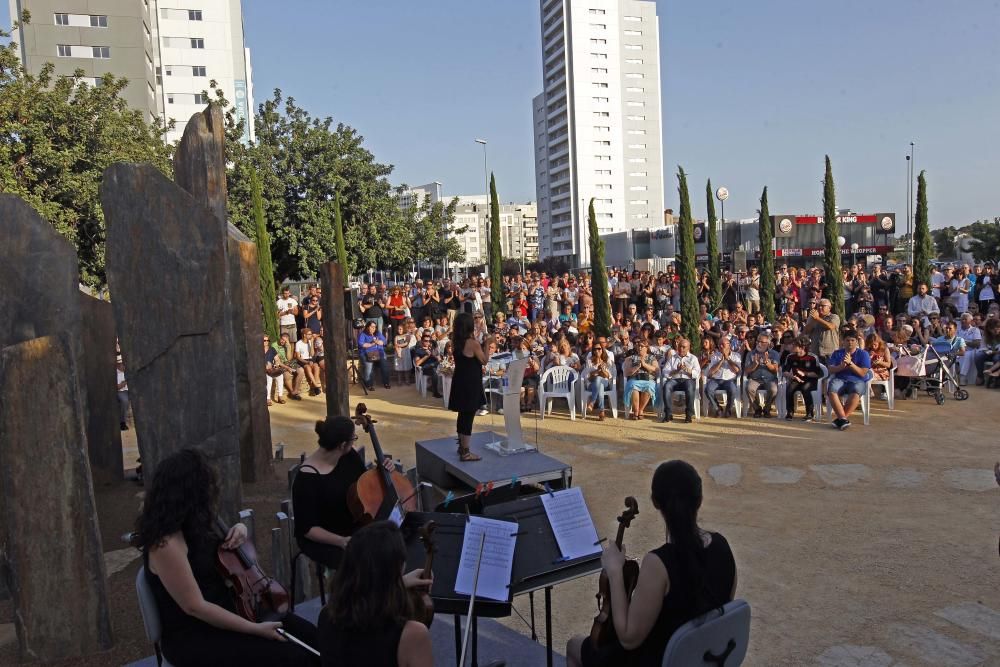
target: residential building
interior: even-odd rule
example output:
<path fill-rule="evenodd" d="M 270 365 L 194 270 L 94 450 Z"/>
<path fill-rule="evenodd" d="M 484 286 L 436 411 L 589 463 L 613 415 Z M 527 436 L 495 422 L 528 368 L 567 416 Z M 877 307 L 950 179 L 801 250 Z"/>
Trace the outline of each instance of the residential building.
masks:
<path fill-rule="evenodd" d="M 245 47 L 240 0 L 37 0 L 9 0 L 12 17 L 19 17 L 24 10 L 30 11 L 31 23 L 20 28 L 14 39 L 20 44 L 20 55 L 28 70 L 37 74 L 48 61 L 53 63 L 57 75 L 71 75 L 79 68 L 85 72 L 85 82 L 99 86 L 107 73 L 129 80 L 122 97 L 131 107 L 143 111 L 149 120 L 176 123 L 165 139 L 169 142 L 180 140 L 189 117 L 205 108 L 210 98 L 209 82 L 214 80 L 229 101 L 236 115 L 245 120 L 244 140 L 254 140 L 252 75 L 249 50 Z"/>
<path fill-rule="evenodd" d="M 587 210 L 592 197 L 601 234 L 655 226 L 663 216 L 663 184 L 658 22 L 654 0 L 540 0 L 542 50 L 543 92 L 532 100 L 540 257 L 559 257 L 578 267 L 589 265 Z"/>
<path fill-rule="evenodd" d="M 406 210 L 413 208 L 421 208 L 428 199 L 433 204 L 443 200 L 442 190 L 443 186 L 441 182 L 436 181 L 431 183 L 404 189 L 398 193 L 397 198 L 400 208 Z"/>
<path fill-rule="evenodd" d="M 520 204 L 510 203 L 499 205 L 501 255 L 505 258 L 524 259 L 526 263 L 538 260 L 538 242 L 537 207 L 535 203 Z M 477 265 L 487 263 L 489 254 L 489 232 L 490 216 L 487 195 L 460 196 L 456 214 L 456 228 L 466 227 L 465 233 L 456 236 L 466 253 L 465 265 Z"/>

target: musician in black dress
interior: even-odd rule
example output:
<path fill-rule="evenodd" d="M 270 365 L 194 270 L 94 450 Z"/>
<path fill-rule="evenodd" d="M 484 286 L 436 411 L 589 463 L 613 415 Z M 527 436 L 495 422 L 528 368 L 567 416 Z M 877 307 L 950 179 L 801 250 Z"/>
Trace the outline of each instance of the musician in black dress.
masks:
<path fill-rule="evenodd" d="M 404 575 L 406 552 L 401 532 L 393 522 L 377 521 L 357 531 L 348 544 L 341 565 L 332 583 L 330 602 L 319 615 L 318 641 L 323 667 L 340 667 L 346 665 L 363 665 L 367 667 L 430 667 L 434 664 L 431 639 L 427 627 L 415 620 L 410 620 L 410 605 L 407 588 L 429 586 L 433 580 L 420 578 L 421 570 L 416 570 Z"/>
<path fill-rule="evenodd" d="M 354 447 L 357 436 L 354 423 L 349 417 L 338 416 L 316 422 L 315 430 L 318 436 L 318 448 L 301 464 L 293 483 L 292 496 L 295 515 L 295 535 L 300 549 L 311 559 L 331 569 L 338 568 L 345 547 L 356 527 L 347 499 L 350 486 L 365 472 L 365 466 L 359 453 Z"/>
<path fill-rule="evenodd" d="M 289 613 L 279 622 L 251 622 L 236 614 L 234 599 L 216 565 L 216 555 L 219 548 L 236 549 L 247 539 L 246 527 L 239 523 L 232 527 L 225 536 L 216 528 L 217 476 L 199 450 L 185 449 L 166 458 L 157 466 L 151 487 L 145 498 L 143 511 L 137 522 L 135 544 L 142 551 L 147 580 L 157 604 L 162 628 L 162 651 L 167 660 L 177 667 L 235 664 L 244 666 L 297 665 L 316 665 L 319 661 L 312 654 L 280 636 L 276 629 L 282 628 L 310 645 L 316 645 L 316 629 L 307 621 Z"/>
<path fill-rule="evenodd" d="M 458 413 L 456 429 L 458 437 L 458 451 L 459 459 L 464 462 L 481 460 L 480 457 L 472 453 L 469 446 L 475 414 L 486 402 L 483 386 L 483 366 L 488 360 L 485 349 L 493 339 L 488 335 L 481 344 L 473 337 L 475 322 L 471 313 L 460 313 L 455 318 L 452 338 L 455 361 L 455 367 L 449 400 L 449 409 Z"/>
<path fill-rule="evenodd" d="M 622 574 L 625 557 L 613 542 L 608 543 L 602 556 L 602 564 L 610 580 L 612 617 L 618 641 L 596 648 L 588 637 L 576 636 L 567 645 L 567 664 L 571 667 L 590 666 L 660 667 L 668 640 L 682 624 L 733 599 L 736 586 L 736 566 L 729 544 L 721 534 L 704 531 L 697 525 L 697 514 L 702 501 L 702 484 L 699 475 L 691 465 L 683 461 L 673 460 L 660 465 L 654 473 L 651 494 L 654 507 L 660 511 L 666 525 L 667 540 L 662 546 L 646 554 L 641 564 L 638 580 L 630 601 L 626 595 Z"/>

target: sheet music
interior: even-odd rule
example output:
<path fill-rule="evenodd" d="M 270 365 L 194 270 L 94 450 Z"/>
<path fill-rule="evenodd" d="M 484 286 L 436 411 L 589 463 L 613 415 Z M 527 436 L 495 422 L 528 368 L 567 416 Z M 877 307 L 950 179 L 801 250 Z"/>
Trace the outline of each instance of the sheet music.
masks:
<path fill-rule="evenodd" d="M 403 517 L 404 519 L 403 512 L 401 506 L 397 503 L 394 507 L 387 520 L 391 521 L 399 527 L 402 525 Z"/>
<path fill-rule="evenodd" d="M 481 536 L 486 534 L 476 591 L 477 597 L 506 602 L 509 598 L 509 591 L 518 523 L 472 516 L 466 524 L 461 556 L 455 586 L 456 594 L 471 595 L 474 583 Z"/>
<path fill-rule="evenodd" d="M 595 544 L 598 540 L 595 527 L 584 499 L 581 487 L 573 487 L 550 494 L 543 494 L 541 498 L 552 529 L 563 557 L 568 560 L 597 553 L 602 550 L 601 546 Z"/>

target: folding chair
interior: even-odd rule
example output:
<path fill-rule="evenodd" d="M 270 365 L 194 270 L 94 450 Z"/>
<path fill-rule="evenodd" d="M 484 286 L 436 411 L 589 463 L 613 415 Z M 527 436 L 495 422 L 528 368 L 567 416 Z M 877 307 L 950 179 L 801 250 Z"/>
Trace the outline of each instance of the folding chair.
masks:
<path fill-rule="evenodd" d="M 751 609 L 745 600 L 733 600 L 722 607 L 711 611 L 681 626 L 672 636 L 665 651 L 661 667 L 697 667 L 701 666 L 726 667 L 737 667 L 742 664 L 747 652 L 750 632 Z"/>
<path fill-rule="evenodd" d="M 160 644 L 162 633 L 160 617 L 154 596 L 147 580 L 145 566 L 140 566 L 136 576 L 136 589 L 139 606 L 147 638 L 153 643 L 157 664 L 163 667 L 173 667 L 162 655 Z"/>

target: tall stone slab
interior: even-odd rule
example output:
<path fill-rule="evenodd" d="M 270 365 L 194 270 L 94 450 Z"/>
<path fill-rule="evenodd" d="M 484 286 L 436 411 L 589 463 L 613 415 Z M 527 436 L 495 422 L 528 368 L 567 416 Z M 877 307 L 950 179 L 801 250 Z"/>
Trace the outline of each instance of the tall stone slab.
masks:
<path fill-rule="evenodd" d="M 112 648 L 112 638 L 102 546 L 86 448 L 82 398 L 77 382 L 66 381 L 79 375 L 69 334 L 63 333 L 4 347 L 0 356 L 0 487 L 2 512 L 0 537 L 5 558 L 5 578 L 11 590 L 15 611 L 14 617 L 22 661 L 47 661 L 81 656 Z M 40 418 L 40 406 L 44 406 L 44 418 Z"/>
<path fill-rule="evenodd" d="M 326 354 L 327 391 L 326 398 L 328 416 L 350 416 L 349 391 L 347 337 L 353 334 L 345 310 L 345 287 L 341 265 L 336 262 L 328 262 L 320 266 L 320 278 L 322 289 L 322 305 L 324 329 L 324 347 Z"/>
<path fill-rule="evenodd" d="M 272 452 L 263 355 L 261 345 L 263 330 L 260 295 L 258 262 L 254 243 L 234 226 L 227 223 L 224 118 L 220 107 L 210 105 L 206 110 L 191 117 L 174 155 L 175 181 L 196 199 L 206 204 L 226 228 L 228 239 L 228 301 L 233 328 L 235 376 L 239 413 L 242 478 L 245 483 L 270 478 Z"/>
<path fill-rule="evenodd" d="M 96 485 L 109 484 L 122 480 L 124 475 L 122 444 L 117 396 L 117 388 L 114 314 L 110 303 L 93 297 L 81 291 L 78 295 L 81 314 L 81 332 L 80 339 L 83 351 L 79 367 L 81 372 L 80 383 L 86 400 L 84 408 L 85 412 L 88 453 L 92 477 Z"/>
<path fill-rule="evenodd" d="M 160 460 L 186 446 L 201 450 L 210 458 L 220 477 L 220 507 L 226 519 L 234 522 L 241 500 L 239 433 L 232 320 L 229 306 L 226 226 L 209 207 L 169 180 L 152 165 L 117 163 L 105 170 L 100 194 L 107 227 L 106 265 L 118 335 L 128 375 L 130 398 L 147 487 Z"/>

